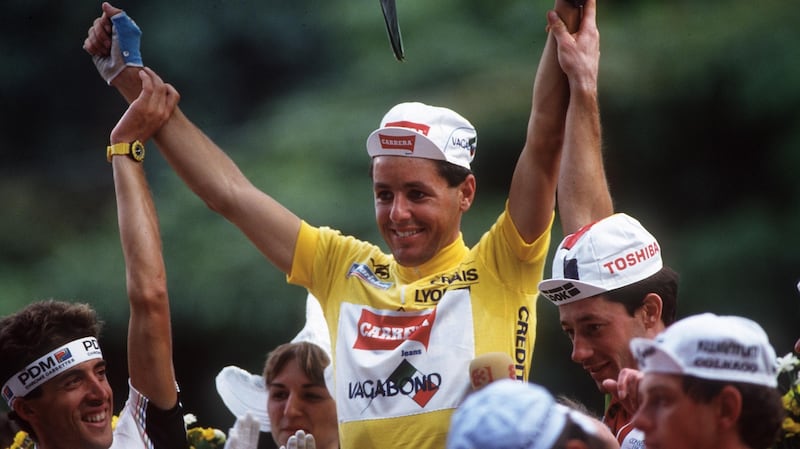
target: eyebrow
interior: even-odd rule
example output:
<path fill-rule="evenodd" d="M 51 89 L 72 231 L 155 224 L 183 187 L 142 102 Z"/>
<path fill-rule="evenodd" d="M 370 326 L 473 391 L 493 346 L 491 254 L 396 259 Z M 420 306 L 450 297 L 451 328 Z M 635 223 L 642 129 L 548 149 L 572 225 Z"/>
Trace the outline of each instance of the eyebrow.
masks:
<path fill-rule="evenodd" d="M 59 382 L 63 381 L 67 379 L 78 378 L 82 378 L 86 376 L 86 369 L 75 369 L 78 367 L 75 367 L 57 375 L 51 379 L 52 381 Z M 104 359 L 100 359 L 97 363 L 87 369 L 93 371 L 99 368 L 107 368 L 107 363 Z"/>

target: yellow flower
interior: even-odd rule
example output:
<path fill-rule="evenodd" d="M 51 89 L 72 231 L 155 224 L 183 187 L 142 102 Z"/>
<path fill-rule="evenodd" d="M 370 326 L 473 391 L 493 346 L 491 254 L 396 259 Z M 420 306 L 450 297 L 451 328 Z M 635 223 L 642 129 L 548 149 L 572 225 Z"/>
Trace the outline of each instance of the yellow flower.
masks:
<path fill-rule="evenodd" d="M 782 429 L 788 434 L 785 436 L 791 436 L 800 433 L 800 424 L 790 417 L 786 417 L 782 424 Z"/>
<path fill-rule="evenodd" d="M 206 428 L 202 430 L 202 435 L 205 440 L 211 441 L 216 437 L 215 432 L 213 428 Z"/>
<path fill-rule="evenodd" d="M 15 435 L 14 441 L 8 449 L 33 449 L 34 445 L 33 441 L 25 431 L 19 430 Z"/>

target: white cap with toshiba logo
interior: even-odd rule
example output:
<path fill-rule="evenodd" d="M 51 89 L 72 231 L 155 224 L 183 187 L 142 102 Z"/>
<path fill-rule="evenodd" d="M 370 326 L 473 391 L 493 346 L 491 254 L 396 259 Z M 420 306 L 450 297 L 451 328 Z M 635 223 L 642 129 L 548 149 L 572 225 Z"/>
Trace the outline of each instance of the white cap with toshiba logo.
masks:
<path fill-rule="evenodd" d="M 553 260 L 551 279 L 541 281 L 538 286 L 540 293 L 556 305 L 561 305 L 588 298 L 641 281 L 657 273 L 663 266 L 660 246 L 654 237 L 635 219 L 625 214 L 617 213 L 606 218 L 585 226 L 575 233 L 564 238 L 560 244 Z"/>
<path fill-rule="evenodd" d="M 379 128 L 370 134 L 366 143 L 368 154 L 372 157 L 383 155 L 414 157 L 446 161 L 468 169 L 476 151 L 477 135 L 476 130 L 469 121 L 457 113 L 447 108 L 432 106 L 417 102 L 399 103 L 388 111 L 382 120 Z"/>

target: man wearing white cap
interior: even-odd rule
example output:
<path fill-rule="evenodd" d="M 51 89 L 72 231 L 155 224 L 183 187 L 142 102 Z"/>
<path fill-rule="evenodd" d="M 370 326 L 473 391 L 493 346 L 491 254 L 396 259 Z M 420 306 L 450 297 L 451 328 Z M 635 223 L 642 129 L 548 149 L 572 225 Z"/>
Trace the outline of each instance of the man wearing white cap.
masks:
<path fill-rule="evenodd" d="M 619 445 L 609 429 L 596 419 L 558 403 L 547 390 L 537 384 L 504 379 L 489 384 L 480 390 L 471 394 L 459 407 L 453 416 L 446 449 L 617 449 Z"/>
<path fill-rule="evenodd" d="M 776 355 L 763 329 L 755 322 L 746 318 L 734 316 L 722 316 L 706 313 L 685 318 L 674 324 L 654 339 L 633 338 L 630 346 L 644 375 L 639 385 L 641 404 L 633 420 L 635 426 L 644 432 L 647 448 L 662 449 L 761 449 L 773 446 L 780 429 L 784 411 L 780 394 L 777 389 Z"/>
<path fill-rule="evenodd" d="M 593 379 L 600 391 L 611 393 L 603 419 L 617 436 L 622 447 L 635 447 L 641 442 L 641 433 L 635 431 L 629 423 L 637 405 L 635 393 L 621 397 L 617 393 L 616 381 L 624 370 L 636 369 L 636 363 L 629 349 L 630 340 L 635 337 L 653 338 L 675 320 L 677 296 L 677 274 L 663 263 L 660 244 L 638 221 L 627 215 L 619 213 L 588 225 L 563 239 L 554 257 L 552 278 L 541 282 L 538 287 L 542 295 L 558 306 L 562 328 L 572 341 L 572 359 L 583 367 Z"/>
<path fill-rule="evenodd" d="M 569 47 L 574 51 L 557 55 L 554 38 L 548 38 L 537 73 L 527 137 L 514 172 L 505 209 L 476 245 L 468 248 L 461 235 L 461 220 L 475 199 L 476 181 L 470 167 L 477 148 L 477 131 L 466 118 L 449 109 L 416 102 L 400 103 L 388 111 L 365 143 L 371 164 L 376 222 L 391 254 L 384 253 L 379 246 L 347 236 L 329 228 L 312 226 L 253 185 L 231 159 L 178 110 L 155 138 L 166 160 L 197 195 L 240 228 L 276 267 L 287 274 L 289 282 L 305 287 L 320 300 L 331 334 L 336 400 L 342 448 L 439 448 L 444 445 L 450 416 L 470 388 L 468 365 L 477 353 L 505 352 L 514 359 L 517 378 L 527 380 L 535 340 L 537 282 L 542 276 L 553 217 L 561 148 L 567 134 L 580 141 L 586 121 L 593 125 L 597 115 L 580 113 L 580 101 L 596 102 L 596 71 L 583 53 L 596 53 L 596 34 L 585 35 L 589 45 Z M 100 73 L 128 99 L 138 93 L 135 68 L 126 68 L 125 53 L 138 53 L 138 40 L 115 34 L 109 37 L 110 17 L 121 12 L 105 3 L 103 14 L 95 23 L 83 48 L 94 56 Z M 578 17 L 578 10 L 564 0 L 557 1 L 556 9 L 563 16 Z M 583 23 L 594 23 L 594 0 L 588 1 Z M 571 115 L 571 132 L 565 134 L 565 115 Z"/>
<path fill-rule="evenodd" d="M 112 432 L 113 393 L 106 376 L 106 364 L 98 340 L 102 323 L 98 321 L 95 310 L 86 304 L 49 300 L 36 302 L 0 320 L 0 390 L 12 411 L 11 415 L 35 442 L 38 449 L 149 449 L 153 448 L 170 449 L 188 448 L 188 444 L 172 361 L 172 340 L 165 271 L 155 209 L 145 181 L 141 162 L 144 157 L 143 143 L 167 120 L 177 103 L 178 93 L 149 70 L 141 72 L 143 91 L 111 133 L 111 146 L 105 149 L 114 177 L 120 235 L 125 263 L 130 315 L 128 330 L 128 360 L 129 388 L 128 399 Z"/>

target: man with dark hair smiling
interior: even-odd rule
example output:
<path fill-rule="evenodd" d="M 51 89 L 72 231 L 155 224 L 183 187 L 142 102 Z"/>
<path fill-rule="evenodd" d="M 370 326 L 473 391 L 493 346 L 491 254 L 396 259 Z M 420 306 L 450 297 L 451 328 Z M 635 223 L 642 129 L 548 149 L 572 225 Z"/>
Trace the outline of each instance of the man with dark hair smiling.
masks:
<path fill-rule="evenodd" d="M 145 184 L 141 161 L 144 156 L 142 142 L 146 141 L 171 114 L 178 100 L 177 92 L 158 78 L 152 71 L 140 71 L 142 92 L 111 133 L 111 144 L 104 152 L 112 167 L 116 191 L 120 234 L 126 268 L 127 289 L 130 307 L 128 348 L 129 397 L 112 432 L 113 394 L 106 375 L 106 365 L 98 340 L 102 325 L 93 309 L 87 304 L 50 300 L 36 302 L 0 320 L 0 379 L 3 397 L 12 410 L 11 416 L 35 442 L 38 449 L 169 449 L 188 448 L 183 418 L 172 361 L 172 338 L 165 272 L 155 208 Z"/>

